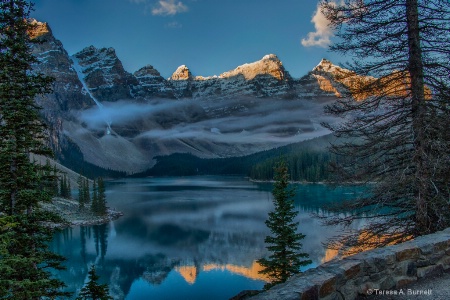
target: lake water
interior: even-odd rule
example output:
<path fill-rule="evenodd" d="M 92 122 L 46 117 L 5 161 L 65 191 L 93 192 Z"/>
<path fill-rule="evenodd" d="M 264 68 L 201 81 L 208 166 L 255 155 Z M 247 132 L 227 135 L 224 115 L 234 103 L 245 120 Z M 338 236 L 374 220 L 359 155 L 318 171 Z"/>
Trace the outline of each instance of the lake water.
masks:
<path fill-rule="evenodd" d="M 261 269 L 256 260 L 267 254 L 263 238 L 270 233 L 264 223 L 272 206 L 271 183 L 253 183 L 242 177 L 201 176 L 193 177 L 126 179 L 107 182 L 107 200 L 110 206 L 122 211 L 126 215 L 106 225 L 70 228 L 56 234 L 51 246 L 52 250 L 65 256 L 67 269 L 57 274 L 68 286 L 68 291 L 77 292 L 85 283 L 89 266 L 95 262 L 102 283 L 108 283 L 113 298 L 130 300 L 147 299 L 175 300 L 227 299 L 246 289 L 261 289 L 267 279 L 257 272 Z M 298 210 L 299 231 L 307 236 L 303 241 L 303 251 L 309 253 L 313 263 L 310 267 L 316 266 L 334 254 L 323 247 L 322 243 L 337 230 L 323 227 L 317 219 L 311 217 L 311 213 L 320 211 L 324 205 L 350 196 L 359 191 L 351 187 L 332 188 L 318 184 L 297 185 L 295 203 Z"/>

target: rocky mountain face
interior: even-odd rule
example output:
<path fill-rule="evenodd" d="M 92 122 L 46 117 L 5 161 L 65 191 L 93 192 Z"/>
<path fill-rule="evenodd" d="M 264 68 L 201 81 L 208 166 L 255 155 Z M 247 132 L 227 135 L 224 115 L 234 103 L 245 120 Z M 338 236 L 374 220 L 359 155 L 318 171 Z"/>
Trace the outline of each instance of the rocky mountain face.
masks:
<path fill-rule="evenodd" d="M 137 79 L 131 74 L 125 71 L 121 62 L 118 58 L 113 48 L 106 48 L 98 49 L 93 46 L 90 46 L 75 54 L 72 58 L 73 63 L 75 68 L 81 71 L 81 75 L 94 97 L 100 101 L 115 101 L 121 99 L 126 99 L 133 98 L 133 91 L 139 83 Z"/>
<path fill-rule="evenodd" d="M 35 70 L 39 71 L 56 79 L 53 86 L 53 93 L 38 99 L 40 105 L 46 107 L 46 113 L 50 109 L 57 112 L 63 111 L 66 112 L 75 109 L 82 109 L 91 106 L 91 99 L 82 92 L 82 86 L 78 79 L 77 74 L 73 67 L 73 63 L 68 54 L 59 40 L 55 39 L 50 28 L 47 23 L 42 23 L 35 20 L 32 22 L 36 25 L 35 32 L 30 33 L 39 43 L 33 44 L 32 50 L 39 63 L 35 65 Z"/>
<path fill-rule="evenodd" d="M 259 61 L 239 66 L 235 69 L 216 76 L 202 77 L 204 76 L 193 76 L 189 69 L 183 65 L 178 68 L 169 79 L 173 86 L 177 97 L 190 97 L 196 99 L 205 99 L 232 98 L 238 96 L 263 97 L 294 98 L 293 79 L 284 68 L 281 62 L 276 55 L 271 54 L 265 56 Z"/>
<path fill-rule="evenodd" d="M 238 156 L 264 150 L 328 133 L 319 125 L 323 118 L 322 105 L 339 97 L 341 90 L 347 89 L 346 82 L 336 80 L 336 74 L 344 70 L 323 59 L 313 71 L 299 79 L 292 78 L 276 55 L 270 54 L 255 62 L 242 65 L 218 76 L 195 76 L 187 66 L 180 66 L 169 79 L 164 79 L 153 66 L 147 65 L 132 74 L 126 71 L 113 48 L 96 48 L 91 45 L 70 57 L 60 41 L 54 37 L 48 24 L 33 20 L 37 27 L 29 35 L 40 42 L 32 48 L 39 62 L 35 67 L 36 71 L 55 77 L 53 93 L 41 97 L 36 100 L 43 108 L 42 113 L 50 128 L 51 142 L 58 155 L 62 155 L 64 146 L 69 141 L 75 144 L 82 153 L 85 161 L 104 168 L 132 172 L 142 171 L 154 164 L 153 157 L 178 152 L 187 152 L 202 157 Z"/>
<path fill-rule="evenodd" d="M 61 146 L 65 143 L 63 124 L 63 119 L 70 119 L 70 111 L 75 110 L 79 110 L 90 107 L 92 100 L 82 92 L 82 84 L 79 82 L 77 74 L 72 66 L 72 62 L 62 44 L 59 40 L 55 39 L 48 24 L 33 20 L 32 22 L 35 26 L 34 31 L 29 33 L 38 43 L 33 44 L 32 51 L 39 63 L 34 66 L 35 70 L 55 78 L 53 86 L 53 93 L 43 96 L 38 96 L 36 99 L 38 105 L 44 108 L 42 111 L 48 127 L 51 143 L 55 152 L 61 153 Z"/>
<path fill-rule="evenodd" d="M 175 98 L 174 90 L 171 84 L 161 76 L 159 72 L 152 65 L 147 65 L 137 71 L 133 74 L 139 83 L 139 89 L 135 90 L 135 96 L 145 98 L 149 97 L 170 98 Z"/>
<path fill-rule="evenodd" d="M 338 97 L 342 97 L 341 92 L 350 92 L 355 100 L 363 100 L 377 93 L 376 90 L 364 92 L 361 91 L 360 86 L 373 82 L 377 79 L 369 76 L 361 76 L 352 71 L 340 67 L 332 64 L 330 61 L 324 59 L 313 69 L 312 74 L 317 80 L 321 89 L 325 91 L 334 93 Z"/>

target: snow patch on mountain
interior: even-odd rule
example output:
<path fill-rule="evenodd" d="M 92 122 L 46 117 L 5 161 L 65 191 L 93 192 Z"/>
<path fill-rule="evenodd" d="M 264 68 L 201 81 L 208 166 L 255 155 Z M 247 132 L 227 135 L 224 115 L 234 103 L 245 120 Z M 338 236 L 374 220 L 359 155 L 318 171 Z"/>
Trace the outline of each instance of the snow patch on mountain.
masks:
<path fill-rule="evenodd" d="M 81 83 L 83 87 L 83 89 L 90 97 L 99 108 L 101 108 L 103 105 L 95 98 L 90 89 L 87 85 L 85 79 L 85 75 L 84 75 L 82 67 L 80 66 L 78 58 L 76 56 L 72 56 L 71 58 L 73 63 L 73 68 L 76 72 L 79 80 Z"/>

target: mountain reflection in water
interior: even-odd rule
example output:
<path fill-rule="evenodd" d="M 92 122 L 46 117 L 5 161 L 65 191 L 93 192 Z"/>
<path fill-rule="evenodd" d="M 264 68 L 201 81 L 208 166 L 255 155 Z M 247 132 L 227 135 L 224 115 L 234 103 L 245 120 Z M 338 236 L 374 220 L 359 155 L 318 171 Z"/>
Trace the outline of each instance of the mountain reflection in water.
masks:
<path fill-rule="evenodd" d="M 215 270 L 228 271 L 231 273 L 243 276 L 250 279 L 259 280 L 266 282 L 270 281 L 269 280 L 268 276 L 263 274 L 258 273 L 264 268 L 257 262 L 255 260 L 250 267 L 240 266 L 229 264 L 224 265 L 214 264 L 206 264 L 201 267 L 201 271 L 207 272 Z M 196 280 L 199 270 L 197 266 L 179 266 L 174 269 L 184 278 L 186 282 L 190 284 L 194 284 Z"/>
<path fill-rule="evenodd" d="M 56 234 L 51 246 L 53 250 L 65 256 L 67 269 L 58 274 L 68 285 L 67 290 L 78 293 L 86 280 L 89 265 L 95 263 L 102 283 L 109 283 L 111 293 L 115 299 L 227 299 L 245 289 L 261 289 L 268 278 L 258 273 L 262 267 L 255 261 L 267 254 L 263 238 L 270 233 L 264 224 L 268 212 L 273 208 L 270 183 L 253 183 L 241 177 L 199 176 L 200 177 L 127 179 L 109 182 L 107 186 L 107 200 L 110 205 L 124 212 L 124 216 L 109 224 L 96 226 L 71 228 Z M 323 184 L 297 185 L 295 202 L 299 212 L 299 231 L 306 235 L 302 251 L 309 253 L 314 266 L 329 258 L 331 253 L 321 244 L 336 231 L 323 227 L 318 220 L 311 217 L 310 212 L 320 212 L 325 204 L 343 199 L 346 193 L 358 190 L 350 187 L 331 189 Z"/>

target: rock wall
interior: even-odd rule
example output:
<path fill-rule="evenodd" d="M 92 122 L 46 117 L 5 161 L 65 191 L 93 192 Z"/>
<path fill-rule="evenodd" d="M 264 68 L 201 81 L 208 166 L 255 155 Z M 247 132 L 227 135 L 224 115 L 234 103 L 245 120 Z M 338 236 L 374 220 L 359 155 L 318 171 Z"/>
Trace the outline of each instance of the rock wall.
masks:
<path fill-rule="evenodd" d="M 322 299 L 326 300 L 337 299 L 355 299 L 360 295 L 368 295 L 373 293 L 377 290 L 390 290 L 399 289 L 422 278 L 436 275 L 445 271 L 450 271 L 450 227 L 446 230 L 425 236 L 419 237 L 414 240 L 392 246 L 371 250 L 347 257 L 341 260 L 333 260 L 318 267 L 292 277 L 286 283 L 278 285 L 269 290 L 250 298 L 254 300 L 266 300 L 281 299 L 285 300 L 298 299 Z"/>

